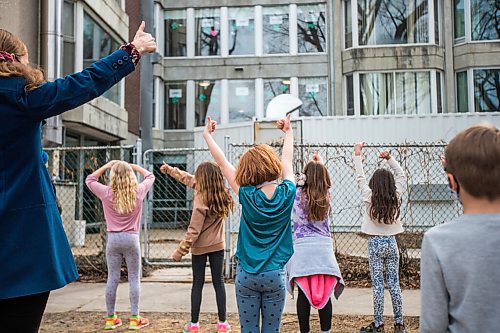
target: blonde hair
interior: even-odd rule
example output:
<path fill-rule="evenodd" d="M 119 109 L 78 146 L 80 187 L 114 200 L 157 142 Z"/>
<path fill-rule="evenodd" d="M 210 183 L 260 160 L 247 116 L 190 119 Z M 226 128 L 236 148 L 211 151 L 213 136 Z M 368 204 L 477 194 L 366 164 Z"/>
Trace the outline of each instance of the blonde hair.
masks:
<path fill-rule="evenodd" d="M 0 51 L 4 51 L 13 55 L 16 60 L 12 62 L 8 62 L 6 61 L 0 62 L 0 77 L 23 77 L 25 80 L 25 91 L 29 92 L 35 89 L 45 82 L 43 72 L 38 68 L 28 65 L 22 64 L 18 59 L 23 56 L 27 55 L 28 51 L 26 46 L 20 39 L 4 29 L 0 29 Z"/>
<path fill-rule="evenodd" d="M 197 195 L 200 195 L 203 204 L 206 205 L 211 213 L 226 218 L 234 208 L 234 202 L 229 189 L 225 187 L 222 171 L 218 165 L 210 162 L 202 162 L 197 168 L 195 174 L 196 183 L 195 188 Z"/>
<path fill-rule="evenodd" d="M 265 182 L 275 180 L 281 177 L 282 173 L 282 166 L 281 161 L 273 148 L 266 144 L 259 144 L 245 152 L 238 162 L 235 179 L 236 183 L 241 186 L 250 185 L 256 186 Z"/>
<path fill-rule="evenodd" d="M 110 183 L 109 185 L 113 194 L 113 207 L 115 211 L 122 215 L 131 213 L 135 208 L 137 204 L 137 195 L 136 191 L 138 183 L 131 167 L 127 162 L 119 161 L 111 167 L 110 178 Z"/>

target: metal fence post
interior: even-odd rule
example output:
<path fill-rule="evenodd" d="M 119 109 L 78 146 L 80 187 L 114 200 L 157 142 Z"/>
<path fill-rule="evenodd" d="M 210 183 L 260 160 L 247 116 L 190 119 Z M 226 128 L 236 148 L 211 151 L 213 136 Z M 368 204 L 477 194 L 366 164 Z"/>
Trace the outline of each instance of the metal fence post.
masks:
<path fill-rule="evenodd" d="M 233 214 L 229 214 L 228 218 L 226 219 L 225 234 L 225 244 L 226 242 L 225 255 L 225 274 L 227 279 L 231 278 L 231 246 L 232 248 L 231 239 L 231 222 Z M 226 135 L 224 138 L 224 152 L 228 159 L 231 164 L 232 160 L 230 152 L 230 136 Z"/>

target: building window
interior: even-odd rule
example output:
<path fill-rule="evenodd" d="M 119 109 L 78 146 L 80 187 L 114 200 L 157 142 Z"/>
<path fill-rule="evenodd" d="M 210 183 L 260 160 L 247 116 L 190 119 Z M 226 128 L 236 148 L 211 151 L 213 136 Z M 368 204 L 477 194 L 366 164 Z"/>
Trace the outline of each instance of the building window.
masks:
<path fill-rule="evenodd" d="M 396 106 L 396 114 L 401 115 L 405 114 L 409 115 L 429 113 L 432 108 L 431 105 L 430 80 L 430 72 L 395 72 Z"/>
<path fill-rule="evenodd" d="M 418 72 L 373 73 L 365 73 L 359 74 L 360 110 L 359 115 L 402 115 L 423 114 L 432 113 L 432 93 L 436 94 L 437 109 L 435 112 L 439 113 L 442 112 L 441 82 L 441 73 L 436 72 L 436 92 L 431 92 L 431 72 L 420 71 Z M 347 77 L 347 84 L 348 108 L 349 102 L 350 94 L 354 95 L 354 91 L 358 88 L 353 85 L 352 92 L 350 86 L 349 77 Z M 352 97 L 353 102 L 350 103 L 354 105 L 354 97 Z"/>
<path fill-rule="evenodd" d="M 186 82 L 170 82 L 165 85 L 165 101 L 166 105 L 165 110 L 164 125 L 164 129 L 186 129 Z"/>
<path fill-rule="evenodd" d="M 351 0 L 346 0 L 344 3 L 344 18 L 345 38 L 344 36 L 345 42 L 345 49 L 350 48 L 353 46 L 352 33 L 352 15 L 351 11 L 352 9 L 351 4 Z"/>
<path fill-rule="evenodd" d="M 454 0 L 454 35 L 455 39 L 460 39 L 465 37 L 465 3 L 464 5 L 465 0 Z"/>
<path fill-rule="evenodd" d="M 496 40 L 500 39 L 500 27 L 499 23 L 500 17 L 500 7 L 497 0 L 454 0 L 454 36 L 457 42 L 469 41 Z M 470 23 L 470 28 L 466 26 L 466 22 Z M 467 12 L 469 16 L 465 17 Z"/>
<path fill-rule="evenodd" d="M 229 122 L 233 123 L 252 120 L 255 115 L 255 80 L 229 80 Z"/>
<path fill-rule="evenodd" d="M 178 57 L 187 55 L 186 42 L 187 31 L 186 18 L 186 10 L 176 10 L 174 11 L 166 11 L 164 15 L 165 21 L 165 46 L 164 55 L 167 57 Z"/>
<path fill-rule="evenodd" d="M 264 54 L 280 54 L 289 53 L 289 6 L 281 6 L 277 7 L 263 7 L 263 30 Z"/>
<path fill-rule="evenodd" d="M 347 112 L 345 113 L 349 116 L 351 116 L 355 114 L 354 107 L 354 98 L 353 79 L 353 75 L 347 75 L 346 78 L 346 106 Z"/>
<path fill-rule="evenodd" d="M 437 113 L 443 113 L 442 89 L 443 86 L 442 81 L 442 77 L 441 72 L 437 71 L 436 74 L 436 81 L 437 101 Z"/>
<path fill-rule="evenodd" d="M 251 55 L 255 54 L 255 44 L 254 7 L 235 7 L 233 8 L 229 8 L 228 14 L 229 20 L 228 22 L 229 26 L 229 55 Z"/>
<path fill-rule="evenodd" d="M 220 112 L 221 108 L 221 86 L 220 81 L 216 80 L 205 80 L 196 82 L 196 92 L 195 115 L 195 122 L 196 126 L 204 126 L 207 118 L 209 116 L 219 124 L 221 120 Z"/>
<path fill-rule="evenodd" d="M 469 0 L 471 7 L 471 24 L 472 40 L 495 40 L 500 39 L 500 4 L 498 0 Z"/>
<path fill-rule="evenodd" d="M 120 44 L 106 31 L 98 24 L 86 13 L 84 15 L 84 30 L 83 53 L 83 65 L 85 68 L 102 58 L 117 50 Z M 117 84 L 102 95 L 117 104 L 121 105 L 122 84 Z"/>
<path fill-rule="evenodd" d="M 392 73 L 368 73 L 364 74 L 360 74 L 360 108 L 361 106 L 360 115 L 377 115 L 394 114 L 395 105 L 394 98 L 394 81 Z"/>
<path fill-rule="evenodd" d="M 195 22 L 196 26 L 195 29 L 197 36 L 196 35 L 195 54 L 197 56 L 216 56 L 221 54 L 220 47 L 220 9 L 214 8 L 209 8 L 207 9 L 200 9 L 195 11 Z"/>
<path fill-rule="evenodd" d="M 327 105 L 328 101 L 327 86 L 327 81 L 325 77 L 318 78 L 299 78 L 299 98 L 302 100 L 303 104 L 299 112 L 300 116 L 327 116 L 328 114 Z"/>
<path fill-rule="evenodd" d="M 326 17 L 325 4 L 317 4 L 315 5 L 303 5 L 297 6 L 298 44 L 298 52 L 303 53 L 326 52 Z"/>
<path fill-rule="evenodd" d="M 461 113 L 467 112 L 469 111 L 468 104 L 468 98 L 467 77 L 467 73 L 468 72 L 464 71 L 462 72 L 458 72 L 456 75 L 456 80 L 457 84 L 456 85 L 457 107 L 457 111 Z"/>
<path fill-rule="evenodd" d="M 353 0 L 352 7 L 357 1 L 359 29 L 358 30 L 358 41 L 359 45 L 377 45 L 429 43 L 429 39 L 428 28 L 429 30 L 428 4 L 428 0 L 415 0 L 409 1 L 395 0 Z"/>
<path fill-rule="evenodd" d="M 500 111 L 500 69 L 479 69 L 473 71 L 474 85 L 474 104 L 476 112 L 496 112 Z"/>
<path fill-rule="evenodd" d="M 75 16 L 74 9 L 74 3 L 65 1 L 63 5 L 63 20 L 62 24 L 63 38 L 63 55 L 62 53 L 63 65 L 62 72 L 63 76 L 69 75 L 75 72 L 75 39 L 74 16 Z"/>
<path fill-rule="evenodd" d="M 290 88 L 291 82 L 289 78 L 285 78 L 281 79 L 263 79 L 264 83 L 264 110 L 266 110 L 269 103 L 273 98 L 281 94 L 290 94 Z"/>

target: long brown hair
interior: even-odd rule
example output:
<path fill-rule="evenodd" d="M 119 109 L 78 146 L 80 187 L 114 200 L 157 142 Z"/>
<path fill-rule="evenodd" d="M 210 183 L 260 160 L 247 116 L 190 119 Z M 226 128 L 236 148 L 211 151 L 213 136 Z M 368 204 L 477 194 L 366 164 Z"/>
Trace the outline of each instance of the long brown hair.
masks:
<path fill-rule="evenodd" d="M 324 165 L 315 161 L 311 161 L 304 167 L 304 173 L 306 178 L 302 194 L 307 200 L 307 218 L 311 221 L 321 221 L 327 218 L 330 211 L 330 199 L 329 190 L 331 187 L 331 180 L 328 171 Z"/>
<path fill-rule="evenodd" d="M 115 211 L 122 215 L 131 213 L 137 205 L 137 194 L 136 190 L 138 185 L 137 180 L 131 167 L 127 162 L 120 161 L 112 166 L 110 174 L 110 183 L 109 185 L 113 193 L 113 207 Z"/>
<path fill-rule="evenodd" d="M 386 169 L 377 169 L 373 175 L 369 182 L 369 186 L 372 191 L 371 202 L 369 213 L 371 219 L 386 224 L 394 224 L 400 215 L 400 207 L 401 203 L 397 195 L 395 181 L 392 172 Z"/>
<path fill-rule="evenodd" d="M 282 166 L 281 161 L 273 148 L 266 144 L 259 144 L 245 152 L 240 159 L 236 168 L 235 182 L 240 186 L 251 185 L 255 186 L 263 183 L 267 181 L 272 181 L 280 178 L 282 171 Z"/>
<path fill-rule="evenodd" d="M 197 168 L 195 174 L 196 183 L 195 188 L 197 195 L 200 195 L 203 204 L 209 207 L 210 212 L 214 214 L 219 215 L 225 219 L 234 208 L 234 202 L 229 189 L 225 187 L 223 175 L 221 169 L 217 164 L 209 162 L 202 162 Z"/>
<path fill-rule="evenodd" d="M 0 51 L 4 51 L 13 55 L 15 59 L 12 63 L 6 61 L 0 62 L 0 77 L 23 77 L 25 80 L 25 91 L 30 91 L 35 89 L 39 86 L 44 83 L 44 74 L 40 69 L 29 65 L 22 64 L 18 59 L 23 56 L 27 55 L 28 51 L 26 45 L 17 37 L 11 33 L 3 29 L 0 29 Z"/>

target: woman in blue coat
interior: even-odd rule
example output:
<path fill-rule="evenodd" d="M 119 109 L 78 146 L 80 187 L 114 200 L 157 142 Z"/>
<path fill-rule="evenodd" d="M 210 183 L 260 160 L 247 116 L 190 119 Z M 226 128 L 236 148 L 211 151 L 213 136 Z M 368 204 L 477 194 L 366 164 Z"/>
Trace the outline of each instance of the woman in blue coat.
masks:
<path fill-rule="evenodd" d="M 0 312 L 3 321 L 0 330 L 7 332 L 37 333 L 50 291 L 62 287 L 76 279 L 78 275 L 74 260 L 62 224 L 50 178 L 42 160 L 41 151 L 41 121 L 75 108 L 101 95 L 134 70 L 142 53 L 156 51 L 155 39 L 145 31 L 143 21 L 132 42 L 122 46 L 119 50 L 104 58 L 83 71 L 52 82 L 44 82 L 43 72 L 28 64 L 28 50 L 21 40 L 6 30 L 0 29 L 0 230 L 2 234 L 0 245 Z"/>

